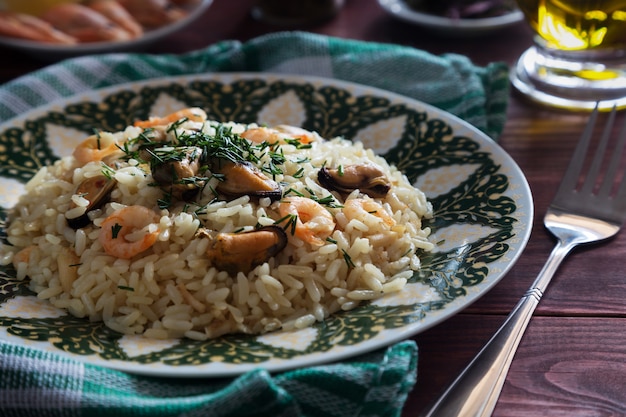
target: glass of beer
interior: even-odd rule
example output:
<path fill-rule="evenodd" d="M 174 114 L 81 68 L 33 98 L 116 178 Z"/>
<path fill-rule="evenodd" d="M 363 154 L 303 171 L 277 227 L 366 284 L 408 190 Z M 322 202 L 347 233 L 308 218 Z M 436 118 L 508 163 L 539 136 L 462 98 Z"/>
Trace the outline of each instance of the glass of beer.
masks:
<path fill-rule="evenodd" d="M 579 110 L 592 110 L 598 101 L 600 110 L 607 110 L 613 107 L 626 108 L 626 0 L 516 0 L 535 34 L 535 44 L 524 52 L 511 72 L 511 80 L 514 87 L 523 94 L 536 102 L 559 108 Z"/>

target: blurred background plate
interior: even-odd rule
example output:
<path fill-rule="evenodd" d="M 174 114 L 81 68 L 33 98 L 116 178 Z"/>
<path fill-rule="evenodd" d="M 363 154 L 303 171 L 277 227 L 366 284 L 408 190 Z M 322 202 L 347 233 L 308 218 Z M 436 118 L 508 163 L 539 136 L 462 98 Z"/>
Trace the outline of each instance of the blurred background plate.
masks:
<path fill-rule="evenodd" d="M 77 56 L 113 52 L 119 52 L 138 51 L 148 47 L 159 40 L 180 30 L 195 20 L 204 13 L 211 4 L 213 0 L 200 0 L 198 4 L 188 8 L 189 12 L 187 16 L 173 23 L 152 30 L 148 30 L 140 37 L 128 41 L 116 42 L 98 42 L 69 45 L 51 44 L 40 42 L 21 39 L 5 36 L 0 36 L 0 45 L 6 46 L 21 50 L 26 53 L 44 61 L 54 61 Z"/>
<path fill-rule="evenodd" d="M 403 21 L 435 31 L 440 34 L 457 35 L 479 35 L 491 32 L 518 23 L 523 20 L 523 13 L 516 8 L 509 13 L 499 16 L 480 18 L 454 19 L 420 11 L 416 8 L 412 7 L 404 0 L 378 0 L 381 7 L 391 15 Z"/>

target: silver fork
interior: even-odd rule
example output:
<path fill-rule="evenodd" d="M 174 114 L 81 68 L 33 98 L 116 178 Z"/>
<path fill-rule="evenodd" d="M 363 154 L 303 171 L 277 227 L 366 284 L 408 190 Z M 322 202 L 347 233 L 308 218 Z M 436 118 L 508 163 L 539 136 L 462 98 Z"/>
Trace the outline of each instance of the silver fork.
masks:
<path fill-rule="evenodd" d="M 626 216 L 626 178 L 622 179 L 618 185 L 614 184 L 620 169 L 621 154 L 626 142 L 626 120 L 619 134 L 609 164 L 603 163 L 615 119 L 616 109 L 609 115 L 601 138 L 586 175 L 582 174 L 598 113 L 597 108 L 593 112 L 578 144 L 566 173 L 544 218 L 544 225 L 558 240 L 546 263 L 531 286 L 517 304 L 501 327 L 445 392 L 422 417 L 486 417 L 492 414 L 506 378 L 512 359 L 536 307 L 560 264 L 576 245 L 599 242 L 618 234 Z M 584 180 L 580 186 L 578 181 L 584 176 Z M 603 164 L 607 169 L 602 173 Z"/>

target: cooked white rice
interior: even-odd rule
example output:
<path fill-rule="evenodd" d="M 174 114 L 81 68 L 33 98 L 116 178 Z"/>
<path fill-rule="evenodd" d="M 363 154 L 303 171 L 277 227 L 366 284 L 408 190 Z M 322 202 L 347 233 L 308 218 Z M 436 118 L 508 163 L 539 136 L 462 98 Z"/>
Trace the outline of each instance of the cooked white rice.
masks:
<path fill-rule="evenodd" d="M 30 279 L 30 288 L 42 298 L 76 316 L 104 322 L 111 329 L 127 334 L 140 334 L 152 338 L 189 338 L 201 340 L 238 332 L 258 334 L 276 330 L 308 327 L 340 310 L 351 310 L 365 300 L 371 300 L 402 289 L 421 263 L 415 251 L 431 249 L 428 229 L 422 227 L 422 218 L 431 216 L 432 210 L 423 193 L 413 187 L 400 172 L 360 144 L 337 138 L 329 141 L 310 133 L 314 140 L 307 147 L 285 142 L 275 149 L 284 154 L 285 162 L 274 179 L 281 185 L 283 195 L 300 195 L 322 199 L 332 195 L 335 205 L 319 207 L 331 214 L 335 224 L 329 237 L 319 246 L 303 241 L 283 223 L 288 239 L 286 247 L 276 255 L 245 273 L 219 270 L 206 253 L 211 240 L 196 233 L 200 227 L 216 232 L 235 233 L 275 224 L 282 216 L 278 211 L 279 201 L 243 196 L 232 199 L 216 198 L 214 191 L 220 179 L 210 178 L 192 203 L 178 202 L 160 208 L 157 202 L 165 196 L 143 161 L 132 158 L 108 169 L 98 160 L 81 165 L 74 156 L 65 157 L 39 171 L 26 186 L 26 192 L 10 215 L 7 233 L 10 244 L 2 247 L 2 262 L 15 264 L 18 279 Z M 105 231 L 101 226 L 107 217 L 122 207 L 137 205 L 149 208 L 156 216 L 147 227 L 124 236 L 126 240 L 140 240 L 147 234 L 158 236 L 153 244 L 129 259 L 113 256 L 104 250 L 99 235 Z M 384 198 L 371 198 L 356 190 L 348 194 L 328 190 L 317 181 L 319 167 L 337 167 L 366 163 L 377 165 L 391 182 L 391 189 Z M 76 186 L 87 178 L 101 175 L 104 171 L 118 181 L 107 204 L 89 213 L 90 224 L 77 229 L 68 226 L 67 219 L 83 214 L 88 203 L 84 196 L 76 193 Z M 180 120 L 168 135 L 198 131 L 214 136 L 219 122 Z M 123 143 L 140 135 L 144 129 L 132 126 L 121 132 L 100 134 L 99 141 Z M 350 199 L 373 200 L 357 216 L 347 217 L 343 206 Z M 228 123 L 227 127 L 238 134 L 256 126 Z M 367 212 L 378 205 L 385 214 Z M 267 152 L 256 165 L 268 164 Z"/>

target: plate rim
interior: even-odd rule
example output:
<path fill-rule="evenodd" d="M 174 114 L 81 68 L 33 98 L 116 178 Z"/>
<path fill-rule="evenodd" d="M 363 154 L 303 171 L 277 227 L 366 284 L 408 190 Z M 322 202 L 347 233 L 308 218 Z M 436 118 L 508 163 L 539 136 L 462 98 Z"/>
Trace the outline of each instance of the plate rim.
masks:
<path fill-rule="evenodd" d="M 516 192 L 524 196 L 520 200 L 526 201 L 525 211 L 528 225 L 518 228 L 515 236 L 521 243 L 515 253 L 510 254 L 511 259 L 499 273 L 497 279 L 492 279 L 487 283 L 482 283 L 478 294 L 468 294 L 462 297 L 466 302 L 450 302 L 444 309 L 429 312 L 429 320 L 418 325 L 408 326 L 382 331 L 393 334 L 372 342 L 368 341 L 349 346 L 341 346 L 338 351 L 317 352 L 288 359 L 280 359 L 276 362 L 251 363 L 235 365 L 222 362 L 217 363 L 221 370 L 206 369 L 215 363 L 195 365 L 142 364 L 78 355 L 59 350 L 53 350 L 56 354 L 82 362 L 136 374 L 167 377 L 198 377 L 217 378 L 238 376 L 255 369 L 264 369 L 272 373 L 280 372 L 305 366 L 308 367 L 348 359 L 386 347 L 421 333 L 452 317 L 475 302 L 487 293 L 506 276 L 522 254 L 530 237 L 534 215 L 533 196 L 528 182 L 522 170 L 513 158 L 495 141 L 482 131 L 459 117 L 425 102 L 387 90 L 354 82 L 320 76 L 306 76 L 269 72 L 213 72 L 209 73 L 180 75 L 171 77 L 158 77 L 122 83 L 104 87 L 59 98 L 43 105 L 33 107 L 27 111 L 0 124 L 0 132 L 13 124 L 22 123 L 29 118 L 29 114 L 44 112 L 47 108 L 84 100 L 86 96 L 97 94 L 101 96 L 130 87 L 138 89 L 144 86 L 171 83 L 184 83 L 193 80 L 219 79 L 224 82 L 232 82 L 243 79 L 262 79 L 266 81 L 278 81 L 297 82 L 301 84 L 328 84 L 337 88 L 349 87 L 364 94 L 376 94 L 386 98 L 393 102 L 400 102 L 420 111 L 426 112 L 430 118 L 436 116 L 455 124 L 454 135 L 471 135 L 471 139 L 501 160 L 505 161 L 509 179 L 515 179 L 521 188 Z M 0 331 L 0 339 L 9 342 L 14 339 L 9 340 Z M 29 341 L 21 339 L 29 346 L 36 347 Z M 199 372 L 198 367 L 205 370 Z"/>
<path fill-rule="evenodd" d="M 490 31 L 512 25 L 522 21 L 524 17 L 521 10 L 516 10 L 510 13 L 500 16 L 472 19 L 453 19 L 435 15 L 420 12 L 409 7 L 405 0 L 378 0 L 379 5 L 389 14 L 403 21 L 427 28 L 435 29 L 444 33 L 452 33 L 456 32 L 465 34 L 475 32 L 477 33 Z"/>

